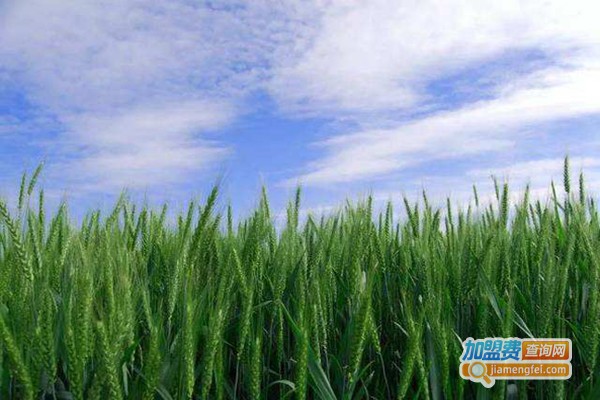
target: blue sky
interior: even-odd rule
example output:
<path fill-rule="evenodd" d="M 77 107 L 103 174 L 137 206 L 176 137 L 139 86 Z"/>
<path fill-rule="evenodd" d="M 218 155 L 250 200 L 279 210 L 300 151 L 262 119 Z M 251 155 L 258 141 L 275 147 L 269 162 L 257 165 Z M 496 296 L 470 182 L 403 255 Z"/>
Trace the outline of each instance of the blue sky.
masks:
<path fill-rule="evenodd" d="M 66 197 L 75 210 L 109 205 L 124 187 L 135 197 L 154 203 L 165 201 L 180 209 L 190 197 L 204 195 L 214 182 L 222 183 L 224 203 L 230 201 L 242 213 L 256 203 L 261 184 L 266 184 L 275 207 L 281 209 L 299 182 L 304 187 L 304 204 L 309 210 L 326 210 L 371 192 L 377 201 L 415 196 L 425 187 L 435 200 L 449 196 L 468 203 L 474 183 L 489 192 L 491 174 L 508 179 L 518 188 L 530 183 L 536 196 L 545 196 L 550 178 L 560 177 L 562 158 L 568 152 L 575 171 L 585 170 L 590 188 L 600 190 L 600 45 L 599 6 L 592 1 L 322 1 L 127 1 L 4 0 L 0 2 L 0 196 L 13 198 L 20 174 L 45 161 L 44 185 L 52 203 Z"/>

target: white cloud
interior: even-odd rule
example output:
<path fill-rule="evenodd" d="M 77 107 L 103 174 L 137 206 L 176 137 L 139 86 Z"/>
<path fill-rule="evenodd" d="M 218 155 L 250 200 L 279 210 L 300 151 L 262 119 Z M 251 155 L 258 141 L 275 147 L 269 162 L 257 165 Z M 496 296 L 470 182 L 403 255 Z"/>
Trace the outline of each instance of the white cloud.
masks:
<path fill-rule="evenodd" d="M 120 186 L 148 187 L 180 182 L 193 171 L 197 172 L 215 163 L 231 151 L 227 146 L 211 143 L 202 136 L 205 131 L 222 127 L 234 119 L 243 95 L 261 84 L 267 73 L 269 50 L 278 43 L 290 40 L 284 28 L 274 23 L 273 14 L 283 13 L 263 2 L 246 5 L 224 2 L 210 6 L 187 1 L 155 2 L 111 0 L 107 1 L 24 0 L 19 2 L 3 3 L 0 15 L 0 60 L 4 79 L 20 83 L 13 85 L 26 91 L 28 101 L 62 124 L 56 139 L 28 138 L 30 143 L 43 141 L 53 149 L 48 169 L 75 171 L 62 175 L 77 181 L 86 180 L 90 189 L 104 190 Z M 0 131 L 14 130 L 16 123 L 13 118 L 1 123 Z"/>
<path fill-rule="evenodd" d="M 274 95 L 290 110 L 306 110 L 319 113 L 335 111 L 366 112 L 404 108 L 418 105 L 428 97 L 424 86 L 432 80 L 495 58 L 508 51 L 540 50 L 551 56 L 566 55 L 598 43 L 600 29 L 595 17 L 600 11 L 599 3 L 592 1 L 522 1 L 516 0 L 444 1 L 410 1 L 377 0 L 373 1 L 346 1 L 328 2 L 319 17 L 307 22 L 312 27 L 301 37 L 299 49 L 281 57 L 271 85 Z"/>
<path fill-rule="evenodd" d="M 1 54 L 3 63 L 14 70 L 31 91 L 30 95 L 53 110 L 62 111 L 63 107 L 84 110 L 109 109 L 157 97 L 182 98 L 193 97 L 199 93 L 209 97 L 226 97 L 254 80 L 262 72 L 260 63 L 265 54 L 263 40 L 270 32 L 269 28 L 259 29 L 268 17 L 268 13 L 261 15 L 256 8 L 227 11 L 213 9 L 184 1 L 156 3 L 152 2 L 111 0 L 102 2 L 49 0 L 25 0 L 4 6 L 0 31 Z"/>
<path fill-rule="evenodd" d="M 408 1 L 400 2 L 377 0 L 369 2 L 335 2 L 315 21 L 310 40 L 304 39 L 300 50 L 280 59 L 269 88 L 288 112 L 344 116 L 354 121 L 360 127 L 318 143 L 323 155 L 307 165 L 302 173 L 284 183 L 288 184 L 323 185 L 385 178 L 388 174 L 428 161 L 503 151 L 517 145 L 524 131 L 543 123 L 600 113 L 600 26 L 593 16 L 600 12 L 598 2 L 584 0 L 570 2 L 558 1 Z M 516 62 L 502 65 L 486 88 L 476 88 L 476 97 L 486 99 L 474 102 L 458 96 L 458 103 L 447 103 L 427 86 L 438 79 L 450 79 L 465 71 L 475 72 L 516 53 Z M 532 53 L 540 58 L 528 68 L 522 68 Z M 467 75 L 460 84 L 475 86 L 479 85 Z M 428 115 L 409 118 L 424 113 Z"/>
<path fill-rule="evenodd" d="M 84 145 L 111 146 L 116 148 L 130 144 L 137 145 L 166 141 L 177 141 L 184 134 L 188 135 L 197 131 L 203 131 L 216 129 L 230 120 L 232 112 L 227 105 L 214 102 L 200 101 L 187 101 L 185 102 L 163 103 L 152 102 L 149 106 L 136 106 L 135 108 L 108 113 L 76 114 L 65 117 L 66 124 L 71 127 L 70 137 Z"/>
<path fill-rule="evenodd" d="M 203 168 L 211 165 L 229 153 L 228 149 L 197 137 L 198 132 L 217 129 L 230 120 L 231 112 L 223 105 L 198 101 L 146 106 L 104 115 L 92 114 L 79 114 L 66 117 L 66 125 L 71 128 L 56 145 L 65 147 L 67 156 L 75 155 L 72 159 L 58 164 L 53 169 L 64 171 L 61 175 L 76 183 L 78 189 L 117 190 L 124 187 L 135 188 L 147 188 L 158 182 L 163 185 L 183 182 Z"/>
<path fill-rule="evenodd" d="M 325 156 L 309 165 L 309 171 L 288 182 L 293 184 L 298 180 L 307 185 L 355 181 L 380 177 L 403 168 L 424 162 L 438 159 L 462 157 L 469 155 L 502 151 L 514 145 L 522 134 L 522 128 L 545 122 L 600 113 L 600 66 L 591 62 L 567 69 L 550 69 L 508 86 L 497 99 L 477 102 L 456 110 L 442 112 L 386 129 L 360 131 L 356 133 L 335 137 L 320 143 L 326 150 Z"/>

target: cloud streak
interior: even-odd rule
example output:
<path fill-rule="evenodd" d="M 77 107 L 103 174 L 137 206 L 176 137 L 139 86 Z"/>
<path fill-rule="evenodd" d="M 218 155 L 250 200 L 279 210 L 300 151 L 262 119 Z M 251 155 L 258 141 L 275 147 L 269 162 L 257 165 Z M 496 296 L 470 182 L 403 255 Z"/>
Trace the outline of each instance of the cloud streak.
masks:
<path fill-rule="evenodd" d="M 509 1 L 447 2 L 419 1 L 394 2 L 378 0 L 370 2 L 336 2 L 323 13 L 304 50 L 280 59 L 270 86 L 273 95 L 289 113 L 335 115 L 355 126 L 315 144 L 320 156 L 308 163 L 299 174 L 283 182 L 287 185 L 299 183 L 310 186 L 324 186 L 338 183 L 367 182 L 384 179 L 393 173 L 438 160 L 458 159 L 481 154 L 495 154 L 521 145 L 523 137 L 545 123 L 579 118 L 600 113 L 600 29 L 592 16 L 600 7 L 593 1 Z M 435 84 L 446 79 L 455 84 L 445 88 L 445 93 L 436 93 Z M 501 59 L 513 60 L 508 63 L 497 65 Z M 470 91 L 476 94 L 470 97 L 463 94 Z"/>
<path fill-rule="evenodd" d="M 105 115 L 91 114 L 68 116 L 65 124 L 71 128 L 56 145 L 78 156 L 54 166 L 55 170 L 70 171 L 61 175 L 77 185 L 79 189 L 114 191 L 124 187 L 135 189 L 151 187 L 156 182 L 166 185 L 183 182 L 206 166 L 211 166 L 228 154 L 230 150 L 198 136 L 198 132 L 212 131 L 221 127 L 231 119 L 232 112 L 225 105 L 197 101 L 156 104 L 153 102 L 150 106 L 139 106 L 133 109 Z"/>
<path fill-rule="evenodd" d="M 73 179 L 73 183 L 86 182 L 87 189 L 101 191 L 123 186 L 139 188 L 163 186 L 183 181 L 192 172 L 199 172 L 216 164 L 232 151 L 231 146 L 206 138 L 206 133 L 224 127 L 237 117 L 244 95 L 259 86 L 266 78 L 270 49 L 288 38 L 284 29 L 277 29 L 277 39 L 271 22 L 278 11 L 258 2 L 252 6 L 226 2 L 214 6 L 184 1 L 158 3 L 139 1 L 119 1 L 87 2 L 44 0 L 26 0 L 3 5 L 0 27 L 0 58 L 5 76 L 24 90 L 29 101 L 59 123 L 52 139 L 42 141 L 50 146 L 49 169 L 77 172 L 60 175 Z M 3 117 L 0 131 L 16 130 L 14 118 Z"/>
<path fill-rule="evenodd" d="M 383 176 L 406 167 L 433 160 L 462 157 L 474 154 L 499 152 L 516 145 L 525 128 L 548 122 L 600 113 L 600 68 L 596 63 L 587 63 L 563 69 L 554 68 L 541 72 L 537 72 L 519 82 L 512 82 L 503 89 L 498 97 L 492 100 L 480 101 L 455 110 L 440 112 L 386 129 L 369 129 L 346 135 L 340 135 L 320 143 L 326 152 L 325 156 L 309 165 L 309 171 L 288 183 L 299 180 L 307 185 L 337 183 L 364 180 Z"/>
<path fill-rule="evenodd" d="M 308 40 L 303 36 L 301 50 L 280 58 L 271 87 L 274 94 L 284 105 L 293 110 L 308 110 L 319 113 L 335 111 L 367 112 L 414 107 L 426 100 L 435 101 L 426 91 L 427 83 L 452 74 L 471 66 L 491 61 L 510 51 L 537 50 L 556 58 L 571 55 L 573 51 L 598 44 L 600 29 L 592 16 L 600 7 L 591 1 L 484 1 L 471 2 L 397 1 L 376 0 L 368 2 L 356 1 L 331 2 L 313 23 L 318 29 L 309 30 Z"/>

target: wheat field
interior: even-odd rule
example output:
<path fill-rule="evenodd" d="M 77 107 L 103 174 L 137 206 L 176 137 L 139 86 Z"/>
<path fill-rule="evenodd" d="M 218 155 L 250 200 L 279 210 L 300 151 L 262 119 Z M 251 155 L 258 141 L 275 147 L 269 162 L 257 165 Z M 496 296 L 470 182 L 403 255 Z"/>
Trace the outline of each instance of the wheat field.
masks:
<path fill-rule="evenodd" d="M 547 200 L 531 200 L 527 189 L 517 203 L 509 202 L 509 185 L 496 183 L 496 202 L 481 204 L 475 189 L 471 206 L 435 208 L 425 196 L 416 204 L 405 199 L 402 210 L 394 210 L 391 204 L 377 214 L 370 198 L 348 205 L 329 215 L 300 217 L 300 189 L 288 206 L 285 226 L 277 227 L 264 190 L 255 211 L 235 225 L 230 207 L 221 207 L 216 187 L 202 203 L 190 202 L 188 211 L 170 219 L 167 210 L 136 206 L 122 196 L 109 215 L 93 210 L 77 225 L 69 216 L 66 203 L 46 216 L 43 191 L 35 186 L 40 170 L 24 178 L 14 208 L 0 200 L 0 399 L 323 399 L 600 398 L 598 357 L 600 338 L 600 220 L 594 199 L 586 194 L 583 176 L 572 186 L 566 158 L 564 179 Z M 567 337 L 573 341 L 573 376 L 568 381 L 498 381 L 491 390 L 460 378 L 458 369 L 463 340 L 467 337 Z"/>

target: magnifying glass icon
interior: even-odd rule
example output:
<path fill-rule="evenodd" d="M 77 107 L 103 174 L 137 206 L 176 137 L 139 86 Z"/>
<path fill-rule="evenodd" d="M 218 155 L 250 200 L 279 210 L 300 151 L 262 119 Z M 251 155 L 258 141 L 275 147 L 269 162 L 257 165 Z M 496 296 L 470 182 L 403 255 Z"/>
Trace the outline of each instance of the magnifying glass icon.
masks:
<path fill-rule="evenodd" d="M 487 366 L 483 363 L 478 361 L 471 363 L 468 370 L 469 374 L 472 378 L 479 379 L 483 379 L 483 380 L 487 385 L 491 385 L 493 383 L 487 374 L 486 367 Z"/>

